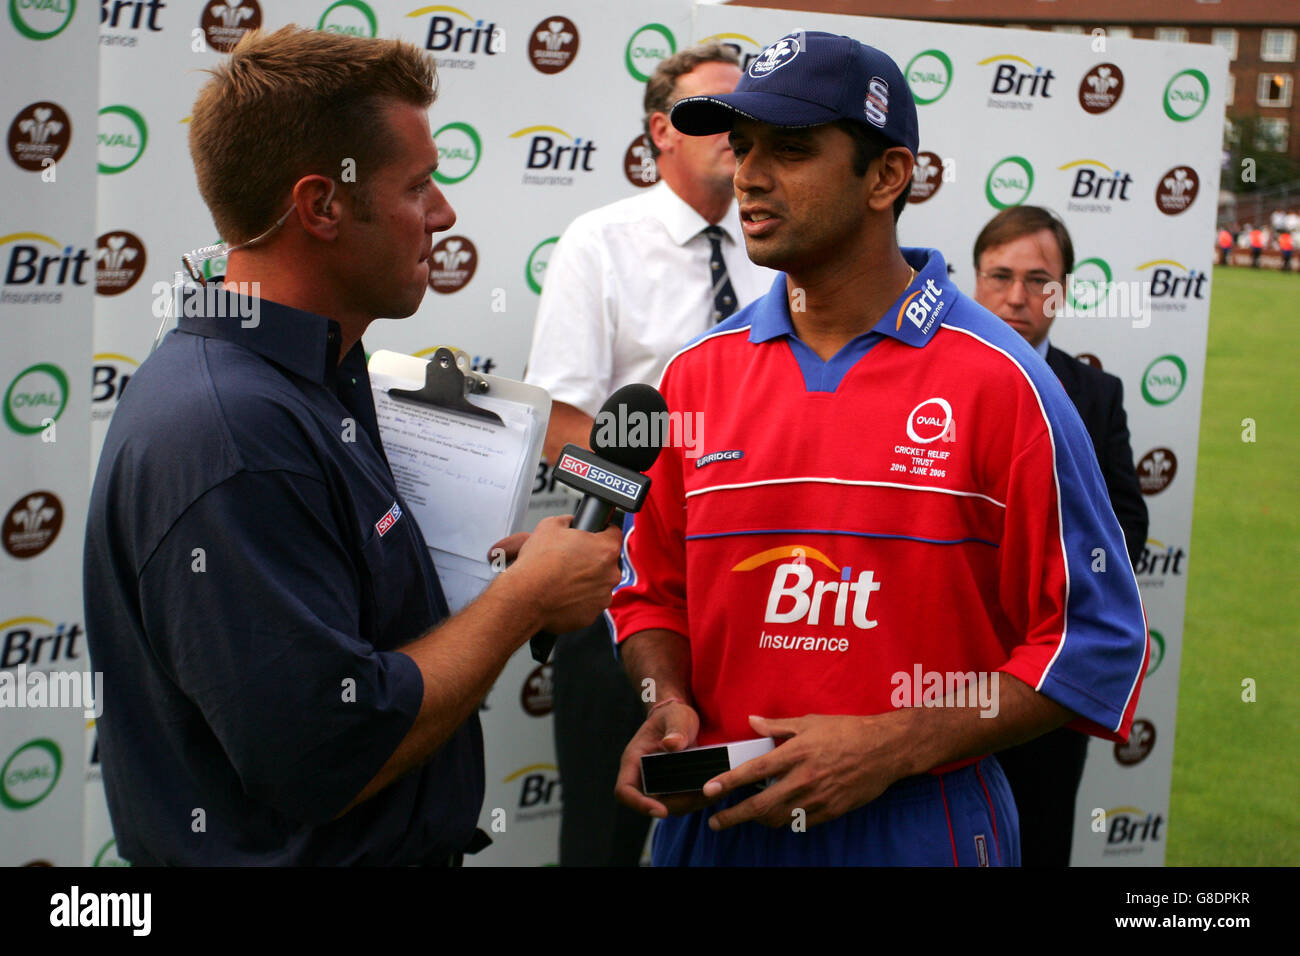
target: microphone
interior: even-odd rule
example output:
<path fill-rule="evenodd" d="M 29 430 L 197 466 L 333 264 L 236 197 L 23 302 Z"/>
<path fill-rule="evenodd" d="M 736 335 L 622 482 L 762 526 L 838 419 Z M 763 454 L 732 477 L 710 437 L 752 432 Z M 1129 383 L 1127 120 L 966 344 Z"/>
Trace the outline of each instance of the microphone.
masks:
<path fill-rule="evenodd" d="M 642 508 L 652 481 L 642 473 L 653 465 L 668 437 L 668 413 L 664 397 L 652 386 L 637 383 L 624 386 L 610 396 L 596 416 L 590 435 L 591 451 L 571 443 L 565 445 L 554 468 L 554 479 L 584 494 L 575 511 L 572 528 L 598 534 L 607 527 L 615 510 L 636 513 Z M 534 661 L 545 663 L 551 655 L 556 639 L 550 632 L 540 631 L 529 642 Z"/>

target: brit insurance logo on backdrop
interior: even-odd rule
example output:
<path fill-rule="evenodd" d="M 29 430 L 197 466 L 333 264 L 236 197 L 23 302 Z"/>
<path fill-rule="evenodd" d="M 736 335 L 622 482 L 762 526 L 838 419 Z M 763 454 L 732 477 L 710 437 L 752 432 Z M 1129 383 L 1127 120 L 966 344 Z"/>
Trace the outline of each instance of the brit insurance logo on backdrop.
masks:
<path fill-rule="evenodd" d="M 1115 63 L 1102 63 L 1091 68 L 1081 79 L 1078 91 L 1079 105 L 1089 114 L 1098 115 L 1106 112 L 1115 106 L 1124 91 L 1124 78 L 1122 70 Z"/>
<path fill-rule="evenodd" d="M 1036 102 L 1052 98 L 1052 82 L 1057 78 L 1051 68 L 1033 64 L 1023 57 L 1013 54 L 999 54 L 979 61 L 977 65 L 993 67 L 987 105 L 992 108 L 1005 109 L 1032 110 Z"/>
<path fill-rule="evenodd" d="M 623 164 L 624 175 L 633 186 L 639 188 L 648 188 L 658 182 L 658 172 L 650 141 L 644 133 L 638 135 L 629 145 L 624 155 Z"/>
<path fill-rule="evenodd" d="M 20 560 L 35 557 L 48 548 L 57 537 L 63 523 L 64 511 L 61 501 L 52 491 L 38 490 L 22 495 L 7 512 L 0 528 L 0 544 L 9 555 Z"/>
<path fill-rule="evenodd" d="M 625 47 L 625 65 L 630 75 L 636 80 L 642 83 L 648 82 L 660 62 L 675 54 L 677 47 L 673 32 L 661 23 L 648 23 L 634 30 Z"/>
<path fill-rule="evenodd" d="M 34 232 L 17 232 L 0 237 L 0 252 L 8 250 L 4 256 L 3 284 L 0 288 L 0 304 L 46 304 L 57 305 L 63 303 L 63 289 L 87 285 L 90 280 L 88 266 L 92 257 L 87 249 L 63 245 L 50 236 Z"/>
<path fill-rule="evenodd" d="M 1081 158 L 1061 165 L 1058 169 L 1071 175 L 1069 198 L 1065 205 L 1069 212 L 1086 212 L 1109 213 L 1113 210 L 1112 204 L 1131 201 L 1130 188 L 1133 183 L 1133 175 L 1120 169 L 1113 168 L 1099 159 Z"/>
<path fill-rule="evenodd" d="M 910 60 L 904 72 L 908 84 L 917 105 L 926 105 L 936 102 L 943 97 L 951 86 L 953 71 L 951 59 L 945 52 L 937 49 L 928 49 L 917 54 Z"/>
<path fill-rule="evenodd" d="M 1154 359 L 1144 371 L 1141 382 L 1141 395 L 1147 403 L 1156 406 L 1168 405 L 1174 401 L 1184 389 L 1187 379 L 1186 365 L 1180 357 L 1174 354 L 1167 354 Z"/>
<path fill-rule="evenodd" d="M 140 364 L 128 356 L 117 353 L 98 353 L 93 356 L 91 399 L 91 413 L 92 421 L 105 421 L 110 419 L 130 379 Z"/>
<path fill-rule="evenodd" d="M 76 9 L 77 0 L 8 0 L 9 13 L 12 24 L 19 33 L 28 39 L 40 41 L 50 39 L 61 33 L 71 21 Z"/>
<path fill-rule="evenodd" d="M 762 52 L 762 44 L 758 41 L 747 35 L 737 33 L 725 32 L 706 37 L 698 41 L 700 45 L 716 42 L 734 53 L 739 61 L 740 68 L 742 73 L 747 71 L 752 63 Z"/>
<path fill-rule="evenodd" d="M 48 738 L 38 738 L 29 741 L 12 752 L 0 767 L 0 804 L 8 811 L 22 811 L 39 804 L 54 788 L 60 779 L 63 760 L 61 751 L 56 742 Z"/>
<path fill-rule="evenodd" d="M 406 14 L 407 19 L 430 15 L 429 25 L 425 42 L 425 49 L 436 54 L 435 60 L 439 69 L 475 69 L 480 57 L 500 55 L 505 49 L 505 35 L 492 21 L 477 17 L 460 8 L 447 5 L 423 6 Z"/>
<path fill-rule="evenodd" d="M 98 146 L 98 171 L 102 174 L 115 174 L 123 172 L 138 162 L 146 147 L 148 139 L 148 129 L 144 117 L 136 110 L 121 103 L 99 109 L 97 142 Z"/>
<path fill-rule="evenodd" d="M 96 294 L 106 296 L 118 295 L 132 288 L 143 274 L 147 260 L 147 254 L 142 240 L 130 231 L 120 230 L 104 233 L 98 238 L 96 253 Z"/>
<path fill-rule="evenodd" d="M 102 0 L 100 12 L 99 46 L 137 47 L 139 31 L 161 32 L 163 28 L 158 24 L 159 12 L 168 5 L 164 0 L 111 0 Z"/>
<path fill-rule="evenodd" d="M 1147 292 L 1153 310 L 1165 312 L 1185 312 L 1189 301 L 1204 302 L 1207 294 L 1206 285 L 1208 273 L 1203 270 L 1190 269 L 1176 260 L 1158 259 L 1136 266 L 1136 272 L 1143 273 L 1150 270 Z"/>
<path fill-rule="evenodd" d="M 200 18 L 199 26 L 203 29 L 208 45 L 220 53 L 229 53 L 248 32 L 259 29 L 262 24 L 262 13 L 258 0 L 210 0 L 204 5 Z"/>
<path fill-rule="evenodd" d="M 1102 855 L 1120 855 L 1141 854 L 1147 848 L 1163 841 L 1164 816 L 1160 813 L 1147 811 L 1135 806 L 1121 806 L 1105 811 L 1107 831 L 1106 845 Z"/>
<path fill-rule="evenodd" d="M 456 235 L 444 237 L 434 245 L 430 258 L 431 265 L 428 285 L 431 291 L 442 294 L 449 294 L 457 292 L 464 288 L 474 276 L 479 261 L 476 246 L 468 237 Z"/>
<path fill-rule="evenodd" d="M 316 25 L 319 31 L 366 38 L 374 38 L 378 32 L 378 23 L 373 9 L 362 0 L 337 0 L 325 8 Z"/>
<path fill-rule="evenodd" d="M 1176 476 L 1178 465 L 1177 457 L 1170 448 L 1158 447 L 1147 452 L 1137 463 L 1137 471 L 1141 493 L 1148 496 L 1157 494 L 1166 489 Z"/>
<path fill-rule="evenodd" d="M 530 252 L 525 265 L 525 275 L 528 286 L 536 294 L 540 294 L 544 280 L 547 267 L 551 255 L 560 236 L 553 236 L 540 241 Z"/>
<path fill-rule="evenodd" d="M 537 125 L 520 129 L 510 134 L 508 138 L 527 143 L 522 184 L 546 186 L 571 186 L 585 174 L 594 172 L 593 155 L 598 149 L 593 139 L 573 135 L 557 126 Z"/>
<path fill-rule="evenodd" d="M 528 36 L 527 54 L 530 64 L 541 73 L 549 75 L 559 73 L 571 65 L 576 58 L 580 44 L 579 30 L 572 20 L 562 16 L 553 16 L 545 19 L 535 26 Z"/>
<path fill-rule="evenodd" d="M 1206 75 L 1199 70 L 1187 69 L 1175 74 L 1167 83 L 1163 92 L 1163 108 L 1167 117 L 1176 122 L 1185 122 L 1194 119 L 1203 112 L 1208 101 L 1210 88 Z"/>
<path fill-rule="evenodd" d="M 66 373 L 54 363 L 36 363 L 22 370 L 9 383 L 3 397 L 3 417 L 10 430 L 24 436 L 42 433 L 50 423 L 58 420 L 68 405 L 69 388 Z"/>
<path fill-rule="evenodd" d="M 912 183 L 907 202 L 913 204 L 925 202 L 933 198 L 942 185 L 946 169 L 942 157 L 932 151 L 922 151 L 916 154 L 912 177 Z"/>
<path fill-rule="evenodd" d="M 460 122 L 452 122 L 443 126 L 433 134 L 439 157 L 439 166 L 432 175 L 436 181 L 445 185 L 458 183 L 468 178 L 478 166 L 482 156 L 482 144 L 480 136 L 471 124 Z"/>
<path fill-rule="evenodd" d="M 1028 197 L 1033 188 L 1034 178 L 1033 166 L 1022 156 L 1008 156 L 996 162 L 990 170 L 986 178 L 985 193 L 987 200 L 994 208 L 1003 209 L 1022 204 Z"/>
<path fill-rule="evenodd" d="M 9 127 L 7 141 L 9 156 L 19 168 L 29 171 L 40 172 L 61 159 L 68 149 L 71 140 L 72 126 L 69 116 L 60 105 L 51 101 L 38 101 L 27 106 L 18 112 Z"/>
<path fill-rule="evenodd" d="M 1158 209 L 1166 215 L 1177 215 L 1187 210 L 1194 203 L 1199 191 L 1199 176 L 1190 166 L 1175 166 L 1158 178 L 1155 194 L 1155 202 Z"/>

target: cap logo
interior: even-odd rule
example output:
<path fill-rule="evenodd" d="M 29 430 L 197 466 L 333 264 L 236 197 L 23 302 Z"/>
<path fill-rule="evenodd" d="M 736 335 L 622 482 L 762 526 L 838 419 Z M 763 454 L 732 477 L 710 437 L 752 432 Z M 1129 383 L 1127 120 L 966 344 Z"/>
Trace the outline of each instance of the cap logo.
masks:
<path fill-rule="evenodd" d="M 756 79 L 763 78 L 786 64 L 796 57 L 801 49 L 798 40 L 793 37 L 784 37 L 766 48 L 754 59 L 749 68 L 749 75 Z"/>
<path fill-rule="evenodd" d="M 870 79 L 864 103 L 864 111 L 867 121 L 880 128 L 884 128 L 887 121 L 889 88 L 887 82 L 882 78 L 877 76 Z"/>

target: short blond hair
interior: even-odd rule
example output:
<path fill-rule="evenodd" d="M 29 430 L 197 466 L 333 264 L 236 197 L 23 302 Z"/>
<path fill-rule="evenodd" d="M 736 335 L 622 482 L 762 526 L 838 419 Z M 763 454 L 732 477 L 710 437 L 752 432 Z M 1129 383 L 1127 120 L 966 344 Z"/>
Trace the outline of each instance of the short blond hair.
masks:
<path fill-rule="evenodd" d="M 190 125 L 189 145 L 201 194 L 223 239 L 231 243 L 245 242 L 267 229 L 283 212 L 294 184 L 306 174 L 332 177 L 360 211 L 366 209 L 365 177 L 382 166 L 394 147 L 382 110 L 386 102 L 410 103 L 428 108 L 436 97 L 436 68 L 431 56 L 400 40 L 363 38 L 288 26 L 269 34 L 256 31 L 246 35 L 198 93 Z M 355 181 L 340 182 L 346 159 L 354 163 Z"/>

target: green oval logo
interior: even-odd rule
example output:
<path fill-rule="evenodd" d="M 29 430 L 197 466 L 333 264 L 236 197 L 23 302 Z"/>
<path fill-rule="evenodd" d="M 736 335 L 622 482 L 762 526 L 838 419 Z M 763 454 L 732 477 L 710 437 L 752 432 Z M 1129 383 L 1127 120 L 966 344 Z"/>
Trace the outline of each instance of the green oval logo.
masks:
<path fill-rule="evenodd" d="M 525 269 L 526 278 L 529 288 L 536 294 L 540 294 L 547 266 L 555 245 L 558 241 L 559 236 L 553 236 L 538 243 L 529 254 Z"/>
<path fill-rule="evenodd" d="M 97 853 L 92 864 L 95 867 L 123 867 L 130 866 L 129 862 L 122 859 L 115 853 L 116 839 L 109 839 Z"/>
<path fill-rule="evenodd" d="M 917 54 L 907 65 L 905 72 L 906 79 L 917 105 L 925 105 L 936 102 L 945 95 L 951 84 L 953 72 L 951 60 L 944 52 L 937 49 L 930 49 Z"/>
<path fill-rule="evenodd" d="M 1149 630 L 1149 636 L 1151 643 L 1151 652 L 1145 677 L 1149 678 L 1159 667 L 1165 655 L 1166 645 L 1162 634 L 1155 630 Z"/>
<path fill-rule="evenodd" d="M 10 0 L 9 7 L 11 20 L 18 32 L 29 39 L 40 41 L 49 39 L 61 33 L 71 21 L 76 9 L 76 0 Z"/>
<path fill-rule="evenodd" d="M 377 20 L 371 8 L 361 0 L 337 0 L 324 11 L 319 19 L 317 29 L 321 31 L 370 38 L 376 37 L 378 31 Z"/>
<path fill-rule="evenodd" d="M 1185 122 L 1195 118 L 1204 110 L 1209 98 L 1209 82 L 1204 73 L 1194 69 L 1187 69 L 1175 74 L 1166 85 L 1163 96 L 1164 111 L 1169 118 L 1177 122 Z"/>
<path fill-rule="evenodd" d="M 477 167 L 481 158 L 481 140 L 475 129 L 467 123 L 453 122 L 445 125 L 435 132 L 434 137 L 439 156 L 439 167 L 433 174 L 434 179 L 441 184 L 455 184 L 467 179 Z"/>
<path fill-rule="evenodd" d="M 121 173 L 135 164 L 143 153 L 148 140 L 147 124 L 139 112 L 125 105 L 113 105 L 100 109 L 99 114 L 98 151 L 98 172 L 102 174 L 114 174 Z"/>
<path fill-rule="evenodd" d="M 1113 278 L 1112 272 L 1107 262 L 1099 257 L 1093 257 L 1077 262 L 1068 280 L 1067 298 L 1071 306 L 1078 312 L 1087 312 L 1096 307 L 1104 298 Z"/>
<path fill-rule="evenodd" d="M 58 366 L 48 363 L 40 363 L 23 370 L 10 384 L 4 395 L 3 416 L 9 427 L 19 434 L 28 435 L 40 433 L 45 427 L 43 423 L 46 419 L 57 420 L 66 407 L 68 399 L 68 381 L 66 375 Z"/>
<path fill-rule="evenodd" d="M 1141 391 L 1144 399 L 1151 405 L 1158 406 L 1169 404 L 1177 398 L 1185 386 L 1187 375 L 1186 365 L 1177 355 L 1169 354 L 1155 359 L 1142 374 Z"/>
<path fill-rule="evenodd" d="M 669 28 L 660 23 L 649 23 L 639 28 L 631 35 L 625 50 L 625 63 L 628 71 L 635 80 L 644 83 L 648 81 L 660 62 L 676 53 L 675 38 Z"/>
<path fill-rule="evenodd" d="M 0 769 L 0 804 L 11 810 L 24 810 L 40 802 L 51 792 L 60 777 L 62 762 L 61 753 L 56 743 L 48 738 L 40 738 L 29 742 L 14 752 Z"/>
<path fill-rule="evenodd" d="M 1027 199 L 1032 189 L 1034 179 L 1033 168 L 1026 158 L 1018 156 L 1010 156 L 996 162 L 986 178 L 986 198 L 994 208 L 1003 209 L 1019 205 Z"/>

